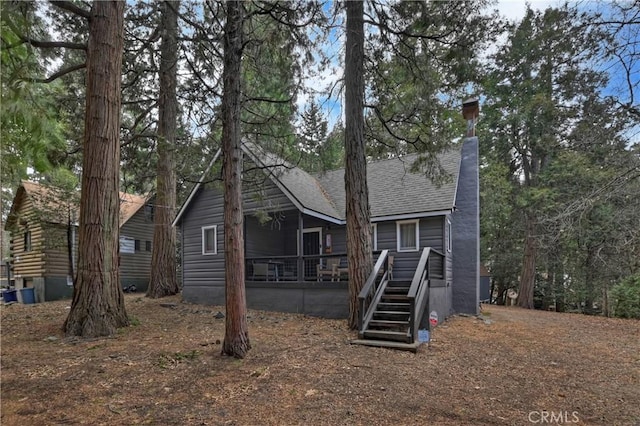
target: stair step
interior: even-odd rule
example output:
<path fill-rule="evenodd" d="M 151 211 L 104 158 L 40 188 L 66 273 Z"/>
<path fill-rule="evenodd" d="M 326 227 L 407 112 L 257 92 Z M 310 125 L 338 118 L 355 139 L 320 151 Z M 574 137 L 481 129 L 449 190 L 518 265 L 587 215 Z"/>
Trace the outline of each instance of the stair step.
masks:
<path fill-rule="evenodd" d="M 407 332 L 403 332 L 382 330 L 367 330 L 363 332 L 363 337 L 367 339 L 374 339 L 390 341 L 396 341 L 410 343 L 410 338 Z"/>
<path fill-rule="evenodd" d="M 369 327 L 377 329 L 380 328 L 392 329 L 396 329 L 399 331 L 408 330 L 409 325 L 408 321 L 388 320 L 382 320 L 374 319 L 369 322 Z"/>
<path fill-rule="evenodd" d="M 351 344 L 385 348 L 409 351 L 416 353 L 418 349 L 422 343 L 418 341 L 411 343 L 407 343 L 395 341 L 371 340 L 361 339 L 351 340 Z"/>
<path fill-rule="evenodd" d="M 401 301 L 399 302 L 407 301 L 409 300 L 406 294 L 390 294 L 384 293 L 381 297 L 381 301 L 386 300 Z"/>
<path fill-rule="evenodd" d="M 376 319 L 390 319 L 388 318 L 379 318 L 382 317 L 389 317 L 396 318 L 400 317 L 403 319 L 408 320 L 408 316 L 410 315 L 410 312 L 406 311 L 381 310 L 376 310 L 373 314 L 373 318 Z"/>
<path fill-rule="evenodd" d="M 410 303 L 406 302 L 378 302 L 377 309 L 381 311 L 393 311 L 410 313 Z"/>
<path fill-rule="evenodd" d="M 387 285 L 387 287 L 399 287 L 397 286 L 404 287 L 410 287 L 411 285 L 411 281 L 405 280 L 390 280 Z"/>
<path fill-rule="evenodd" d="M 403 293 L 401 294 L 407 295 L 409 291 L 409 287 L 386 287 L 385 292 L 387 294 L 398 294 Z"/>

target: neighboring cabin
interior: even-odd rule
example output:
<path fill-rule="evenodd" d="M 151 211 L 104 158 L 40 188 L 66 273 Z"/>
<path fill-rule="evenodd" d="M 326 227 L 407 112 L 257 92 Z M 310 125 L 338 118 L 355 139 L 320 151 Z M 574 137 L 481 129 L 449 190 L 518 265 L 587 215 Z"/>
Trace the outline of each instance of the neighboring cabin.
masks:
<path fill-rule="evenodd" d="M 243 182 L 247 301 L 249 308 L 302 313 L 343 319 L 348 314 L 348 300 L 344 169 L 311 175 L 254 145 L 246 143 L 242 147 L 246 164 Z M 456 312 L 477 314 L 479 303 L 479 268 L 478 139 L 470 136 L 438 158 L 451 179 L 436 187 L 421 171 L 411 172 L 411 165 L 417 157 L 412 155 L 369 163 L 367 171 L 375 258 L 384 249 L 393 257 L 392 273 L 395 280 L 412 280 L 423 248 L 431 247 L 436 255 L 431 271 L 438 279 L 430 280 L 427 313 L 435 310 L 442 319 Z M 223 193 L 219 180 L 218 153 L 179 211 L 174 223 L 181 230 L 183 298 L 189 302 L 204 304 L 225 304 Z"/>
<path fill-rule="evenodd" d="M 77 261 L 77 238 L 79 193 L 68 193 L 53 187 L 23 180 L 16 192 L 5 228 L 10 232 L 11 257 L 10 261 L 12 277 L 16 288 L 34 287 L 37 301 L 39 302 L 71 297 L 73 289 L 72 285 Z M 139 291 L 145 290 L 149 281 L 151 261 L 151 249 L 153 238 L 153 208 L 145 197 L 120 192 L 120 263 L 121 285 L 126 288 L 134 284 Z"/>

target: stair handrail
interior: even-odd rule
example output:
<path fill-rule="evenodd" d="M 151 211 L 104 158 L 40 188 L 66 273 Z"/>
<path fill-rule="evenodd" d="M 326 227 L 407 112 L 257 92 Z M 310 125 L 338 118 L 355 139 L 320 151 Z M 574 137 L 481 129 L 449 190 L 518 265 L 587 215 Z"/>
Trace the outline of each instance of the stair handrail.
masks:
<path fill-rule="evenodd" d="M 414 274 L 408 294 L 410 301 L 409 333 L 411 333 L 411 342 L 415 343 L 419 325 L 425 309 L 428 298 L 429 278 L 430 280 L 429 267 L 429 258 L 432 251 L 431 247 L 424 247 L 420 260 Z"/>
<path fill-rule="evenodd" d="M 360 292 L 358 296 L 359 301 L 358 324 L 359 333 L 363 333 L 367 325 L 373 314 L 372 308 L 376 305 L 375 301 L 380 298 L 381 291 L 383 291 L 387 281 L 388 281 L 388 255 L 389 249 L 385 250 L 382 250 L 374 266 L 372 271 Z M 384 273 L 380 280 L 380 284 L 377 288 L 375 286 L 378 275 L 384 266 Z"/>

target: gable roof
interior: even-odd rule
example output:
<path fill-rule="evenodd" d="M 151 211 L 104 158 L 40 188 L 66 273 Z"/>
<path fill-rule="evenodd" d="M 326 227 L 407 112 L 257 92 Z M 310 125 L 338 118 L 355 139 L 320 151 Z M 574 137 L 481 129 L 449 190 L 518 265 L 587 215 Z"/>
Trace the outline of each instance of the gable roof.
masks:
<path fill-rule="evenodd" d="M 460 165 L 460 155 L 461 145 L 457 145 L 437 157 L 450 179 L 438 187 L 420 171 L 412 171 L 411 167 L 418 157 L 418 154 L 378 161 L 367 164 L 367 177 L 372 221 L 388 220 L 445 214 L 454 208 L 455 198 Z M 245 142 L 242 147 L 244 152 L 254 163 L 263 168 L 272 180 L 300 211 L 306 214 L 324 219 L 337 224 L 344 224 L 346 219 L 346 198 L 344 184 L 344 168 L 316 175 L 310 174 L 252 143 Z M 204 179 L 207 170 L 177 214 L 174 225 L 178 223 Z M 220 153 L 218 152 L 209 166 L 210 169 Z"/>
<path fill-rule="evenodd" d="M 417 217 L 432 214 L 441 214 L 451 210 L 454 206 L 460 162 L 460 151 L 458 146 L 438 156 L 438 160 L 443 168 L 450 178 L 440 186 L 436 185 L 420 171 L 412 171 L 412 165 L 418 159 L 419 155 L 415 154 L 367 163 L 367 178 L 371 216 L 373 221 L 398 217 L 413 216 Z M 336 202 L 343 217 L 346 217 L 346 197 L 344 183 L 345 169 L 340 169 L 316 176 L 318 180 Z"/>
<path fill-rule="evenodd" d="M 243 150 L 255 163 L 265 168 L 274 182 L 288 197 L 298 209 L 304 213 L 322 218 L 339 222 L 344 216 L 337 208 L 334 201 L 326 190 L 316 178 L 303 170 L 283 160 L 277 156 L 251 143 L 243 143 Z"/>
<path fill-rule="evenodd" d="M 74 194 L 65 196 L 62 190 L 55 187 L 42 185 L 36 182 L 23 180 L 17 190 L 10 211 L 6 226 L 7 229 L 14 221 L 19 207 L 23 199 L 28 198 L 37 210 L 47 213 L 46 221 L 50 223 L 63 224 L 67 223 L 69 210 L 72 210 L 75 218 L 79 218 L 79 201 L 78 194 Z M 120 202 L 120 228 L 147 203 L 146 197 L 139 195 L 119 192 Z"/>

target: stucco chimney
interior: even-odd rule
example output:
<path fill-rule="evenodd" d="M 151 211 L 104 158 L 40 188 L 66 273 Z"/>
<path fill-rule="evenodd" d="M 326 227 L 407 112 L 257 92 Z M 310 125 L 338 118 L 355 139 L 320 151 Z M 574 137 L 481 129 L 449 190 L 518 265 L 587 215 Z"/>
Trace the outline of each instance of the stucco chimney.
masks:
<path fill-rule="evenodd" d="M 475 136 L 475 128 L 479 115 L 479 100 L 476 98 L 470 98 L 464 101 L 463 100 L 462 113 L 464 118 L 467 122 L 467 129 L 466 136 L 471 137 Z"/>

